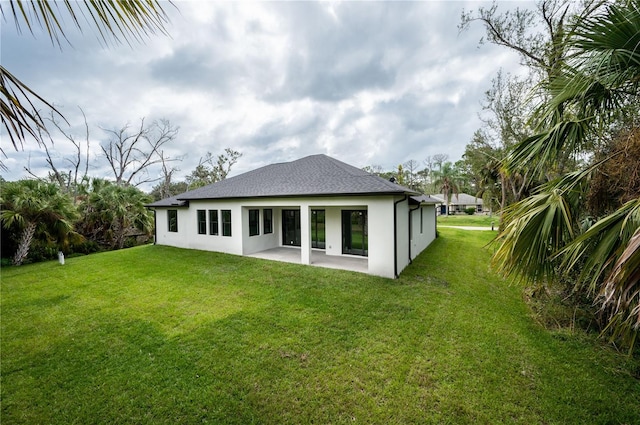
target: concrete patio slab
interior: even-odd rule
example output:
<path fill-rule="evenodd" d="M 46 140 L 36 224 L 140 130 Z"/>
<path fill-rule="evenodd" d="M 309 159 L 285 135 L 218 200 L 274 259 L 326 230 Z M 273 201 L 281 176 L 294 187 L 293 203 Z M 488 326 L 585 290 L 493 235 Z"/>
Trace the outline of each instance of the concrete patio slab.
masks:
<path fill-rule="evenodd" d="M 324 250 L 313 249 L 311 253 L 311 265 L 313 266 L 353 271 L 364 273 L 368 273 L 368 260 L 366 257 L 348 256 L 327 256 Z M 278 247 L 248 255 L 248 256 L 256 258 L 299 264 L 301 264 L 301 249 L 297 247 Z"/>

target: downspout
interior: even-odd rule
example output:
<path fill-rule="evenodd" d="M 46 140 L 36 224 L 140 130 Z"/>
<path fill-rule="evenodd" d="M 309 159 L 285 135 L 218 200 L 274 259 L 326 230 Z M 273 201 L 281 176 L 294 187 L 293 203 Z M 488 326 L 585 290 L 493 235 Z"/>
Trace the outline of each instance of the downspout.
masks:
<path fill-rule="evenodd" d="M 157 214 L 155 209 L 152 209 L 154 216 L 154 245 L 158 244 L 157 243 Z"/>
<path fill-rule="evenodd" d="M 156 211 L 155 209 L 151 207 L 145 206 L 145 210 L 146 209 L 153 211 L 154 217 L 154 225 L 153 244 L 156 245 L 157 243 L 157 222 Z"/>
<path fill-rule="evenodd" d="M 397 205 L 401 202 L 408 200 L 408 195 L 405 194 L 403 199 L 394 202 L 394 278 L 398 278 L 397 267 L 398 269 L 397 262 L 398 249 L 397 234 Z"/>
<path fill-rule="evenodd" d="M 411 240 L 412 232 L 412 224 L 411 213 L 414 211 L 418 210 L 421 206 L 421 204 L 417 204 L 419 205 L 414 209 L 409 209 L 408 215 L 409 223 L 408 230 L 409 228 L 409 236 L 408 240 L 409 240 L 408 246 L 409 264 L 412 264 L 411 251 L 411 246 L 412 238 Z"/>

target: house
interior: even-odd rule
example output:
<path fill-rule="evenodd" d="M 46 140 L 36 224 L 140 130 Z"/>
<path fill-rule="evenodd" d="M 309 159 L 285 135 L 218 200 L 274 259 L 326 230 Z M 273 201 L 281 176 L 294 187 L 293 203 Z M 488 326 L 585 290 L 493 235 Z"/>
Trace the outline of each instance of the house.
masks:
<path fill-rule="evenodd" d="M 359 258 L 364 265 L 362 272 L 394 279 L 421 252 L 436 238 L 436 200 L 325 155 L 312 155 L 292 162 L 272 164 L 148 205 L 155 213 L 156 227 L 155 244 L 214 251 L 240 255 L 252 255 L 290 247 L 300 264 L 313 264 L 320 255 L 328 259 Z"/>
<path fill-rule="evenodd" d="M 482 198 L 475 197 L 464 193 L 455 194 L 451 193 L 450 195 L 449 210 L 449 214 L 464 213 L 467 208 L 474 207 L 476 213 L 482 213 L 484 210 Z M 439 208 L 439 214 L 444 215 L 447 213 L 446 208 L 446 198 L 444 194 L 436 194 L 431 196 L 436 199 L 440 205 Z"/>

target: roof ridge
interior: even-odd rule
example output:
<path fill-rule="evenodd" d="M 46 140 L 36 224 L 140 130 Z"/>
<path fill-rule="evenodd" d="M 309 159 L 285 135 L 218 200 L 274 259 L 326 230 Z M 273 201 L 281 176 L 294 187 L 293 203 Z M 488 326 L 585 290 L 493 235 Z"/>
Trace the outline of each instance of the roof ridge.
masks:
<path fill-rule="evenodd" d="M 414 195 L 419 193 L 378 176 L 324 154 L 313 154 L 293 161 L 269 164 L 220 181 L 175 196 L 175 200 L 218 199 L 264 197 L 303 196 L 362 195 Z M 164 206 L 164 203 L 159 201 L 157 206 Z"/>

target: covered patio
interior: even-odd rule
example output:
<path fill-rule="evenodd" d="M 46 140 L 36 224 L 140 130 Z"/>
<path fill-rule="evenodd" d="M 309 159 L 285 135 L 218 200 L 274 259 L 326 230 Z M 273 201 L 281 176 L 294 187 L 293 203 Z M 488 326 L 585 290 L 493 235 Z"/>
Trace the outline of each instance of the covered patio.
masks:
<path fill-rule="evenodd" d="M 355 256 L 340 256 L 326 255 L 325 251 L 320 249 L 312 249 L 310 265 L 314 266 L 352 271 L 364 273 L 368 273 L 368 258 Z M 251 257 L 264 259 L 298 264 L 302 264 L 301 257 L 301 248 L 292 246 L 283 246 L 272 248 L 249 255 Z"/>

